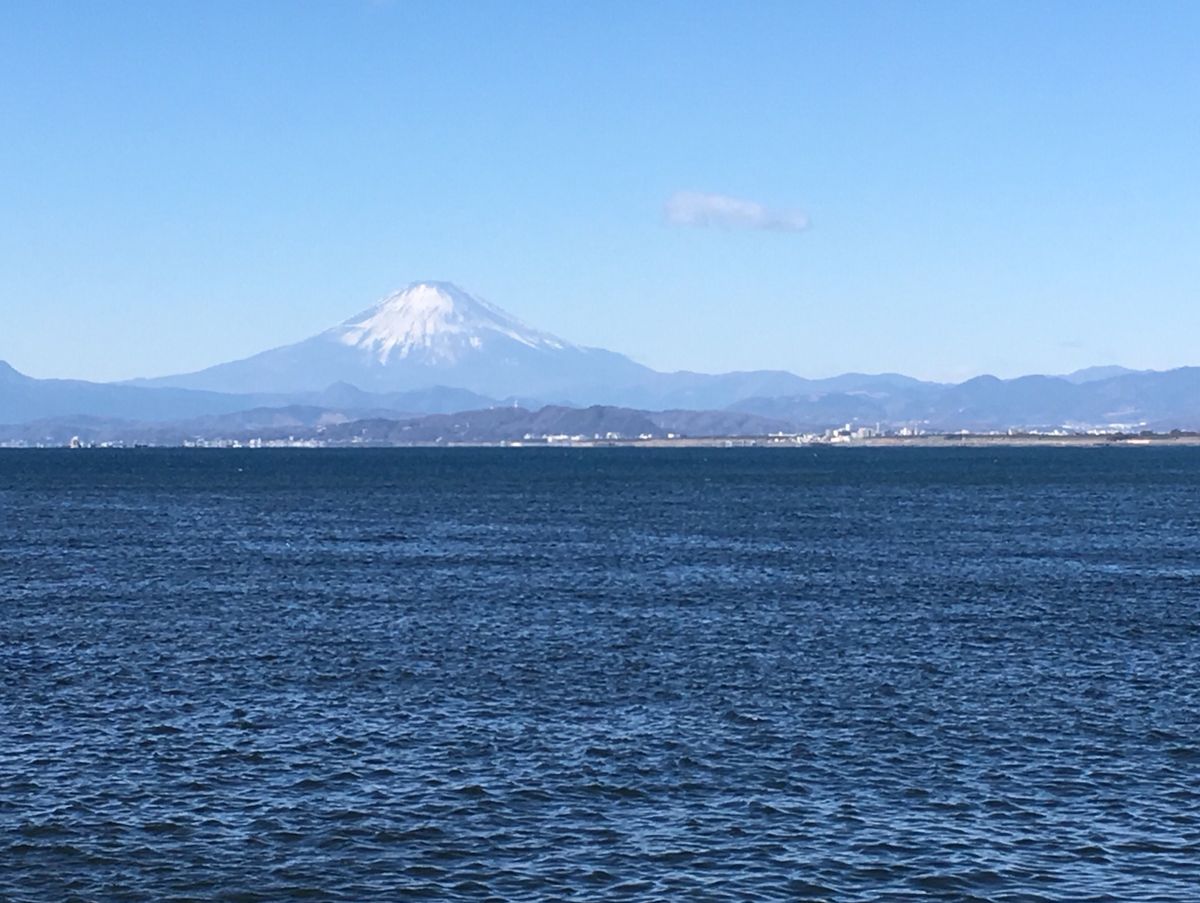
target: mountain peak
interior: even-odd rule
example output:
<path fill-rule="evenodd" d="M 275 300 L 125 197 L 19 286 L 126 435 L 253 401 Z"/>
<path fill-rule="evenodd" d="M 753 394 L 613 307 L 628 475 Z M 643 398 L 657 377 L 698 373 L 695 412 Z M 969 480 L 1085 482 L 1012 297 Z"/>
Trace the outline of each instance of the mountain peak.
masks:
<path fill-rule="evenodd" d="M 470 350 L 478 350 L 501 339 L 511 340 L 533 349 L 562 350 L 570 345 L 551 335 L 532 329 L 500 308 L 468 293 L 452 283 L 436 281 L 419 281 L 387 296 L 371 308 L 346 321 L 326 334 L 340 343 L 363 350 L 380 363 L 387 363 L 389 359 L 416 356 L 452 363 Z"/>
<path fill-rule="evenodd" d="M 1103 366 L 1094 366 L 1075 371 L 1062 377 L 1068 381 L 1077 384 L 1082 384 L 1110 379 L 1136 373 L 1137 371 L 1119 365 L 1105 365 Z"/>
<path fill-rule="evenodd" d="M 29 379 L 19 372 L 6 361 L 0 359 L 0 382 L 8 382 L 13 383 L 21 381 L 25 381 Z"/>
<path fill-rule="evenodd" d="M 153 380 L 146 384 L 247 393 L 320 392 L 340 381 L 368 392 L 395 393 L 447 386 L 488 398 L 591 398 L 605 386 L 630 387 L 655 377 L 654 372 L 620 354 L 576 345 L 530 327 L 502 309 L 448 282 L 419 280 L 383 298 L 368 309 L 310 338 L 197 372 Z"/>

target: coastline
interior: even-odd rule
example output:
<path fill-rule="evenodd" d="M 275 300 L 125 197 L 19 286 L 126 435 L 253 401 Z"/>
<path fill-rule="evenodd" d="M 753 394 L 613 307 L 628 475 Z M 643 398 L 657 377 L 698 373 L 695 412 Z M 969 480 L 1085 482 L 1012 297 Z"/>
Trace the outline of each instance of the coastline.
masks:
<path fill-rule="evenodd" d="M 820 448 L 841 449 L 967 448 L 974 449 L 1014 448 L 1139 448 L 1200 447 L 1200 434 L 1108 435 L 1039 435 L 937 434 L 917 436 L 884 436 L 841 441 L 801 439 L 788 436 L 755 436 L 548 440 L 535 439 L 480 441 L 441 441 L 402 443 L 376 442 L 326 442 L 310 439 L 219 439 L 169 444 L 113 443 L 73 445 L 69 443 L 18 444 L 0 442 L 0 451 L 74 450 L 79 451 L 111 450 L 134 451 L 153 449 L 242 450 L 279 449 L 443 449 L 466 448 L 541 449 L 566 448 L 577 449 L 616 448 L 641 449 L 732 449 L 743 448 L 811 450 Z"/>

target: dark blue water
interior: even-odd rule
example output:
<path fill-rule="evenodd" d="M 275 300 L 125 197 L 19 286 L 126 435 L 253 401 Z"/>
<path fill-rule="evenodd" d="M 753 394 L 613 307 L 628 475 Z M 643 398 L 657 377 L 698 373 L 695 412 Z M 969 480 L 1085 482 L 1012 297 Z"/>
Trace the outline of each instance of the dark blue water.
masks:
<path fill-rule="evenodd" d="M 1200 900 L 1200 449 L 658 451 L 529 450 L 0 452 L 0 900 L 330 899 L 991 900 Z"/>

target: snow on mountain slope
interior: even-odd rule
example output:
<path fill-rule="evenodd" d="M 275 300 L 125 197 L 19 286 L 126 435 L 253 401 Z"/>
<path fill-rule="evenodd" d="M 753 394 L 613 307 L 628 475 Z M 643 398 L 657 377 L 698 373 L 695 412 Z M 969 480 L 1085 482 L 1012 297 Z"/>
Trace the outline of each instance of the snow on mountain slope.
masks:
<path fill-rule="evenodd" d="M 529 327 L 501 309 L 446 282 L 417 282 L 382 299 L 378 304 L 335 327 L 303 341 L 193 373 L 140 381 L 139 384 L 205 389 L 228 392 L 294 392 L 319 390 L 340 381 L 370 392 L 406 391 L 440 385 L 465 389 L 491 397 L 536 397 L 548 400 L 572 400 L 592 397 L 596 392 L 640 383 L 655 372 L 618 353 L 576 345 Z"/>
<path fill-rule="evenodd" d="M 548 334 L 531 329 L 496 306 L 470 295 L 450 283 L 416 283 L 385 298 L 375 306 L 329 331 L 327 335 L 348 346 L 365 350 L 384 366 L 393 358 L 415 357 L 452 363 L 473 352 L 482 350 L 491 337 L 505 337 L 534 349 L 561 350 L 573 346 Z"/>

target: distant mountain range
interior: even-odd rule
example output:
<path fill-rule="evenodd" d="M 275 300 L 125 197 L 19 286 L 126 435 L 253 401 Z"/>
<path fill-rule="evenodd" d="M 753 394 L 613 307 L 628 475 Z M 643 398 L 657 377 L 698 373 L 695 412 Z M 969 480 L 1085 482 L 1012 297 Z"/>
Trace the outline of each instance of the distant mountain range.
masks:
<path fill-rule="evenodd" d="M 310 339 L 196 372 L 117 384 L 29 378 L 0 361 L 0 425 L 70 429 L 70 425 L 168 436 L 292 428 L 333 429 L 357 421 L 413 422 L 429 415 L 517 407 L 528 415 L 550 405 L 549 419 L 574 417 L 560 412 L 573 409 L 638 412 L 640 427 L 622 413 L 628 431 L 649 432 L 672 420 L 676 432 L 747 434 L 768 429 L 817 430 L 848 423 L 941 430 L 1067 427 L 1200 428 L 1200 367 L 1157 372 L 1098 366 L 1063 376 L 1030 376 L 1007 380 L 984 375 L 956 385 L 927 382 L 896 374 L 851 374 L 815 380 L 773 370 L 710 374 L 654 371 L 616 352 L 581 346 L 527 326 L 499 308 L 445 282 L 419 282 L 384 298 L 375 306 Z M 435 431 L 447 426 L 433 419 L 428 425 Z M 30 431 L 7 429 L 6 436 Z"/>
<path fill-rule="evenodd" d="M 675 411 L 653 412 L 610 406 L 569 407 L 548 405 L 535 410 L 505 405 L 450 414 L 405 415 L 389 412 L 353 416 L 323 408 L 295 405 L 161 423 L 150 423 L 81 416 L 45 419 L 23 424 L 0 425 L 0 442 L 29 444 L 65 445 L 75 437 L 88 444 L 121 443 L 125 444 L 180 445 L 190 441 L 317 440 L 327 444 L 430 444 L 456 442 L 496 442 L 548 437 L 597 438 L 664 438 L 672 435 L 694 437 L 759 436 L 786 431 L 789 425 L 767 418 L 736 412 Z"/>

